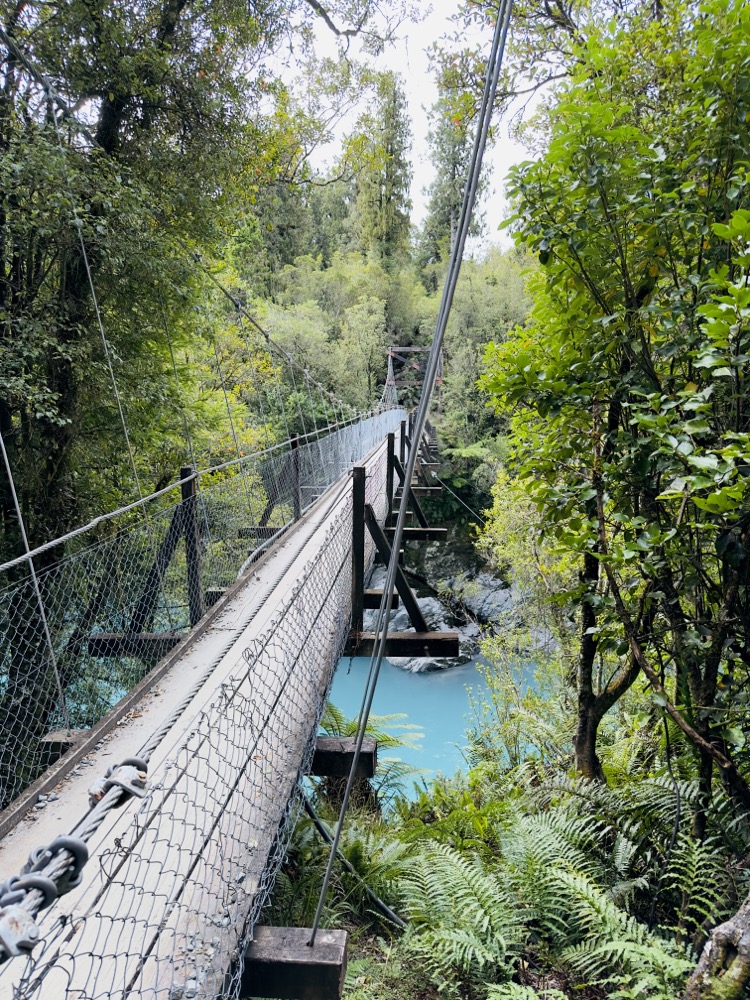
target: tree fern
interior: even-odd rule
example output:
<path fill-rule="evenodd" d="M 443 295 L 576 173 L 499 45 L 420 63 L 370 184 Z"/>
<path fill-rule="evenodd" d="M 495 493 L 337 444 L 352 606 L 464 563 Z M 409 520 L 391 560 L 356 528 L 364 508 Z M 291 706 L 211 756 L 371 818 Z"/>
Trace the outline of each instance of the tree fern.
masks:
<path fill-rule="evenodd" d="M 443 844 L 429 844 L 402 879 L 403 905 L 409 920 L 406 944 L 424 962 L 439 985 L 446 990 L 459 976 L 495 978 L 509 975 L 512 961 L 520 950 L 521 928 L 515 900 L 496 876 L 485 870 L 477 860 L 470 860 Z"/>
<path fill-rule="evenodd" d="M 663 882 L 680 898 L 676 932 L 680 938 L 686 935 L 691 938 L 702 926 L 713 926 L 728 914 L 728 902 L 730 883 L 722 852 L 715 838 L 699 841 L 684 833 L 679 838 L 671 855 Z"/>
<path fill-rule="evenodd" d="M 549 879 L 557 882 L 560 900 L 566 900 L 569 908 L 569 932 L 573 943 L 561 952 L 561 958 L 587 982 L 608 986 L 612 997 L 649 997 L 673 1000 L 679 985 L 692 966 L 684 951 L 675 944 L 649 932 L 645 926 L 618 908 L 598 886 L 583 874 L 556 870 Z"/>

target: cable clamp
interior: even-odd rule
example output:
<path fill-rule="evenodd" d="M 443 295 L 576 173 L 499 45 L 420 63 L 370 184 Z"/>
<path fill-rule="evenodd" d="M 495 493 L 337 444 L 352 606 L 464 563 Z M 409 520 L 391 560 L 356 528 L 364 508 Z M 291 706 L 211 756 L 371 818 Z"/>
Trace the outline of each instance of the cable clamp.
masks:
<path fill-rule="evenodd" d="M 16 904 L 0 907 L 0 964 L 9 958 L 23 954 L 29 954 L 39 941 L 40 931 L 31 912 Z"/>
<path fill-rule="evenodd" d="M 82 870 L 89 857 L 88 847 L 84 841 L 76 837 L 59 836 L 49 846 L 36 848 L 30 855 L 28 861 L 22 870 L 23 875 L 39 873 L 62 851 L 68 852 L 73 859 L 68 868 L 56 881 L 57 889 L 57 895 L 63 895 L 80 885 L 82 878 Z"/>
<path fill-rule="evenodd" d="M 126 759 L 118 765 L 112 765 L 106 772 L 104 777 L 96 781 L 89 790 L 89 802 L 92 807 L 96 805 L 111 788 L 118 787 L 124 791 L 128 797 L 145 798 L 148 789 L 147 776 L 147 762 L 139 758 L 134 757 Z M 121 804 L 126 799 L 121 799 Z"/>

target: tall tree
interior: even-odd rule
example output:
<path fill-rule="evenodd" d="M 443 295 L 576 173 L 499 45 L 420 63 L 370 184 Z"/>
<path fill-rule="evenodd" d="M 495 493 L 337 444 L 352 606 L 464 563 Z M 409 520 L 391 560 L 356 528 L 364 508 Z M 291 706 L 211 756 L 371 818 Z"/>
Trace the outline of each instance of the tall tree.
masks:
<path fill-rule="evenodd" d="M 750 442 L 745 383 L 748 361 L 743 346 L 746 273 L 744 199 L 750 102 L 744 42 L 748 12 L 737 4 L 720 0 L 706 5 L 707 19 L 696 24 L 689 8 L 678 3 L 662 8 L 660 19 L 638 18 L 628 27 L 610 25 L 592 29 L 580 51 L 581 71 L 559 98 L 548 119 L 549 149 L 539 163 L 523 165 L 514 176 L 518 240 L 539 254 L 544 270 L 537 288 L 533 327 L 491 351 L 488 383 L 509 404 L 526 407 L 525 426 L 517 425 L 517 438 L 529 487 L 541 510 L 543 529 L 580 553 L 579 622 L 577 767 L 589 777 L 602 776 L 596 752 L 597 729 L 603 715 L 642 673 L 698 755 L 705 795 L 718 773 L 740 809 L 750 809 L 747 779 L 734 756 L 732 726 L 739 719 L 729 693 L 745 690 L 737 668 L 750 661 L 747 607 L 748 525 L 745 467 Z M 606 653 L 612 671 L 603 686 L 597 683 L 597 662 Z M 718 53 L 713 40 L 717 31 L 726 32 L 727 44 Z"/>
<path fill-rule="evenodd" d="M 576 767 L 586 778 L 604 778 L 596 746 L 601 718 L 639 679 L 651 692 L 652 705 L 671 719 L 695 760 L 702 796 L 693 821 L 700 836 L 713 784 L 720 780 L 744 826 L 750 811 L 746 743 L 750 730 L 745 706 L 750 688 L 750 434 L 748 320 L 750 297 L 750 211 L 746 208 L 750 133 L 750 89 L 747 48 L 750 10 L 734 0 L 707 0 L 698 19 L 691 4 L 676 2 L 618 21 L 590 25 L 574 47 L 579 66 L 544 121 L 545 153 L 538 162 L 523 164 L 513 176 L 518 240 L 542 261 L 530 328 L 489 350 L 487 384 L 515 414 L 519 472 L 540 514 L 537 528 L 579 559 L 579 585 L 567 596 L 578 612 Z M 750 982 L 750 913 L 746 902 L 731 921 L 717 928 L 685 996 L 740 1000 Z"/>
<path fill-rule="evenodd" d="M 293 36 L 304 47 L 315 23 L 325 22 L 345 47 L 358 34 L 369 48 L 378 48 L 404 10 L 404 4 L 377 5 L 368 0 L 324 4 L 303 0 L 247 4 L 238 0 L 146 0 L 138 3 L 18 1 L 3 4 L 0 43 L 0 346 L 0 426 L 11 454 L 33 541 L 41 541 L 68 528 L 86 506 L 81 484 L 92 484 L 100 469 L 115 466 L 123 495 L 131 500 L 136 488 L 122 458 L 124 444 L 105 353 L 110 356 L 137 457 L 150 426 L 148 402 L 161 409 L 169 400 L 172 373 L 165 341 L 164 321 L 190 339 L 199 336 L 197 301 L 205 289 L 186 266 L 181 241 L 217 248 L 263 183 L 295 170 L 301 155 L 290 155 L 290 113 L 266 63 L 279 44 Z M 16 549 L 15 517 L 5 480 L 0 495 L 6 540 Z M 299 127 L 309 138 L 315 126 L 310 116 Z M 101 303 L 98 317 L 92 301 L 92 283 Z"/>
<path fill-rule="evenodd" d="M 364 251 L 374 254 L 388 264 L 392 264 L 408 253 L 410 230 L 410 208 L 409 190 L 411 179 L 411 165 L 409 159 L 409 150 L 411 137 L 405 96 L 398 75 L 387 71 L 378 78 L 373 110 L 360 120 L 359 131 L 365 140 L 366 160 L 357 177 L 356 222 L 360 244 Z"/>
<path fill-rule="evenodd" d="M 428 141 L 434 176 L 428 190 L 429 197 L 427 213 L 419 238 L 417 262 L 422 268 L 447 258 L 456 236 L 464 190 L 467 180 L 474 137 L 473 102 L 469 92 L 449 90 L 439 82 L 439 98 L 432 108 Z M 469 235 L 480 236 L 484 228 L 483 216 L 475 210 Z M 479 202 L 487 190 L 486 167 L 482 172 L 477 193 Z"/>

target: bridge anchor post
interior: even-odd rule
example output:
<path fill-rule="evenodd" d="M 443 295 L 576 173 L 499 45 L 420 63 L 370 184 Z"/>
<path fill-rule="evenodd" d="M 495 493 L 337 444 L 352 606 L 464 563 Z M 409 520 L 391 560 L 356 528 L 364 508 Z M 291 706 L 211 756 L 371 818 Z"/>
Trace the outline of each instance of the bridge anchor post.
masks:
<path fill-rule="evenodd" d="M 387 436 L 387 455 L 386 478 L 387 516 L 388 519 L 392 511 L 394 492 L 394 469 L 396 457 L 395 454 L 395 434 L 390 432 Z"/>
<path fill-rule="evenodd" d="M 274 927 L 254 927 L 252 942 L 245 949 L 243 973 L 240 996 L 286 1000 L 341 1000 L 346 973 L 348 933 L 344 930 L 318 930 L 313 947 L 309 943 L 312 931 L 304 928 Z"/>
<path fill-rule="evenodd" d="M 296 434 L 291 441 L 292 483 L 292 494 L 293 516 L 295 521 L 301 520 L 302 512 L 301 489 L 299 438 Z"/>
<path fill-rule="evenodd" d="M 381 561 L 387 566 L 391 557 L 392 546 L 380 525 L 374 510 L 366 501 L 364 468 L 354 467 L 353 474 L 352 573 L 352 624 L 345 655 L 371 655 L 376 643 L 376 635 L 363 631 L 363 613 L 366 602 L 364 584 L 365 530 L 369 532 Z M 430 632 L 414 593 L 401 568 L 397 565 L 395 581 L 396 590 L 409 616 L 414 632 L 391 633 L 386 637 L 385 654 L 395 656 L 431 657 L 435 656 L 454 657 L 459 656 L 459 643 L 457 633 Z M 393 471 L 404 482 L 403 470 L 395 452 L 393 435 L 389 435 L 388 460 L 389 475 L 387 485 L 390 500 L 393 494 Z M 424 526 L 407 530 L 414 538 L 445 538 L 445 529 L 431 529 Z"/>

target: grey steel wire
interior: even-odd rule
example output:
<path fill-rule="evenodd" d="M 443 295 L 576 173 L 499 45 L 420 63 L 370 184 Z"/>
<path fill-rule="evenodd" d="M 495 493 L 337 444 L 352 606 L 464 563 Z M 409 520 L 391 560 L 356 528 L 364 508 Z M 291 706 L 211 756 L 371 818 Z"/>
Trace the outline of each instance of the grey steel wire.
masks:
<path fill-rule="evenodd" d="M 216 664 L 212 664 L 206 668 L 193 686 L 167 718 L 139 749 L 137 756 L 147 762 L 156 749 L 202 688 Z M 101 826 L 108 814 L 119 805 L 127 795 L 121 788 L 115 787 L 105 793 L 103 797 L 73 828 L 70 835 L 85 841 L 90 840 Z M 74 860 L 74 855 L 64 849 L 56 854 L 39 874 L 58 881 L 65 876 Z M 336 573 L 326 584 L 324 594 L 319 598 L 321 610 L 326 606 L 327 598 L 336 586 L 340 585 L 341 575 L 350 566 L 344 558 Z M 339 488 L 339 494 L 330 507 L 330 517 L 351 516 L 342 483 Z M 32 914 L 37 913 L 44 900 L 43 893 L 31 888 L 20 905 Z M 224 649 L 229 649 L 247 625 L 245 620 L 241 627 L 228 635 L 224 643 Z M 383 440 L 377 423 L 380 418 L 374 418 L 371 440 Z M 284 562 L 287 568 L 295 561 L 296 553 L 292 550 Z M 347 536 L 339 531 L 333 531 L 332 537 L 337 537 L 339 541 Z M 400 418 L 401 413 L 397 411 L 389 418 L 391 424 Z M 315 631 L 316 617 L 310 626 L 311 632 Z M 324 571 L 324 567 L 319 567 L 317 572 Z M 368 441 L 359 434 L 361 441 Z M 281 572 L 286 572 L 283 565 Z"/>
<path fill-rule="evenodd" d="M 61 680 L 57 659 L 52 641 L 48 620 L 41 593 L 33 559 L 31 555 L 23 516 L 19 502 L 12 470 L 8 456 L 2 431 L 0 431 L 0 446 L 16 514 L 30 572 L 42 622 L 47 646 L 51 661 L 62 712 L 67 730 L 71 729 L 69 715 L 65 696 Z"/>
<path fill-rule="evenodd" d="M 438 476 L 433 471 L 433 476 L 447 491 L 449 493 L 482 525 L 486 523 L 483 518 L 461 499 L 461 497 L 457 494 Z"/>
<path fill-rule="evenodd" d="M 422 392 L 412 432 L 412 445 L 407 460 L 402 494 L 381 603 L 375 628 L 376 644 L 371 660 L 366 687 L 359 718 L 356 743 L 350 771 L 343 797 L 334 839 L 325 873 L 311 933 L 310 944 L 314 943 L 320 922 L 357 768 L 387 639 L 387 625 L 392 606 L 399 552 L 404 530 L 411 483 L 416 467 L 418 447 L 427 419 L 431 396 L 437 374 L 445 331 L 459 274 L 479 182 L 482 160 L 487 141 L 513 4 L 513 0 L 502 0 L 498 13 L 487 70 L 480 112 L 459 222 L 459 235 L 451 253 L 449 269 L 444 287 L 434 335 L 426 367 Z"/>

